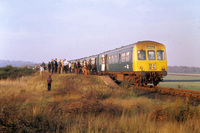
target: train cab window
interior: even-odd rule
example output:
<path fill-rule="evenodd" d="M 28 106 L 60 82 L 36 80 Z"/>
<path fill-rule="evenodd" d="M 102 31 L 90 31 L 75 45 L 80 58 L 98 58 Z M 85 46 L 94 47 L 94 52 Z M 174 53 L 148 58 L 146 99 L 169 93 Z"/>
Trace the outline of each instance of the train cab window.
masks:
<path fill-rule="evenodd" d="M 148 53 L 148 60 L 155 60 L 155 51 L 151 50 L 149 50 Z"/>
<path fill-rule="evenodd" d="M 144 50 L 139 50 L 138 53 L 138 60 L 146 60 L 146 51 Z"/>
<path fill-rule="evenodd" d="M 157 53 L 157 60 L 165 60 L 165 55 L 163 50 L 158 50 Z"/>

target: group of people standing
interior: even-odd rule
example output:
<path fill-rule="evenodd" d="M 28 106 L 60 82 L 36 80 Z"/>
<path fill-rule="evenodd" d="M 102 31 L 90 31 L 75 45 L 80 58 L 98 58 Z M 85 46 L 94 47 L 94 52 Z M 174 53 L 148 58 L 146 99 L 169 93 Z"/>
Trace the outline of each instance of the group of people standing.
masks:
<path fill-rule="evenodd" d="M 49 73 L 54 74 L 52 73 L 57 73 L 61 74 L 65 72 L 66 73 L 68 73 L 68 70 L 71 63 L 69 63 L 71 62 L 67 63 L 66 59 L 61 59 L 58 61 L 57 62 L 57 57 L 54 61 L 52 58 L 51 62 L 48 62 L 48 67 L 47 65 Z"/>
<path fill-rule="evenodd" d="M 93 72 L 94 66 L 91 65 L 91 61 L 89 59 L 88 63 L 85 59 L 84 61 L 80 63 L 81 62 L 77 60 L 73 62 L 67 62 L 66 59 L 61 59 L 58 61 L 56 57 L 55 60 L 53 58 L 50 63 L 49 61 L 47 67 L 49 73 L 54 74 L 52 73 L 57 73 L 61 74 L 66 73 L 76 73 L 76 75 L 78 75 L 82 73 L 87 77 L 87 74 L 91 74 Z"/>
<path fill-rule="evenodd" d="M 85 60 L 80 63 L 81 62 L 77 60 L 72 62 L 73 63 L 69 62 L 71 61 L 67 62 L 66 59 L 61 59 L 58 61 L 57 62 L 57 58 L 54 59 L 56 60 L 52 59 L 51 62 L 49 61 L 47 66 L 47 68 L 46 66 L 44 62 L 40 65 L 40 71 L 41 77 L 43 72 L 46 68 L 49 70 L 47 71 L 52 74 L 55 73 L 55 74 L 57 73 L 61 74 L 66 73 L 76 73 L 76 75 L 78 75 L 82 73 L 87 77 L 88 74 L 92 74 L 96 73 L 96 66 L 94 63 L 92 66 L 91 61 L 90 59 L 88 62 Z M 48 87 L 48 91 L 52 90 L 51 89 L 51 83 L 53 80 L 52 81 L 51 76 L 50 74 L 48 80 L 47 78 Z"/>

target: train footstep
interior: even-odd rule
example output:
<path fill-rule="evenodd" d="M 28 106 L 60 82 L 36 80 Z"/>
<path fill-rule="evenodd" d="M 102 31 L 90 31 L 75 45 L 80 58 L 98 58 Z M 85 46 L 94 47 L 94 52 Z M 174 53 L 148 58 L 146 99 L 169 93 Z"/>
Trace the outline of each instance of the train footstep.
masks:
<path fill-rule="evenodd" d="M 119 88 L 120 86 L 113 81 L 109 76 L 100 76 L 100 77 L 104 82 L 105 84 L 112 88 Z"/>

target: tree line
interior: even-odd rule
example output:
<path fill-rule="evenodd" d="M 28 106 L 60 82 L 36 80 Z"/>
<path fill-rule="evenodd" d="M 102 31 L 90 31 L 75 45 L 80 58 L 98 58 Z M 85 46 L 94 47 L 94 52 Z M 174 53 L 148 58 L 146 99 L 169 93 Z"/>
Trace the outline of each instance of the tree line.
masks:
<path fill-rule="evenodd" d="M 185 73 L 196 74 L 200 74 L 200 68 L 198 67 L 194 67 L 180 66 L 168 66 L 168 73 Z"/>
<path fill-rule="evenodd" d="M 14 67 L 9 65 L 9 66 L 4 67 L 0 68 L 0 80 L 3 79 L 11 78 L 9 79 L 15 79 L 22 76 L 30 75 L 34 73 L 35 73 L 35 71 L 31 69 L 24 68 Z"/>

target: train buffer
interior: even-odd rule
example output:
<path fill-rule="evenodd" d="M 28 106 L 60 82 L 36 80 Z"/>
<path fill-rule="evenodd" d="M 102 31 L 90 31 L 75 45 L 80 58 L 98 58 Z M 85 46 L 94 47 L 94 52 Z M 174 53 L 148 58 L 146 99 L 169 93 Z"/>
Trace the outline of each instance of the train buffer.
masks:
<path fill-rule="evenodd" d="M 112 88 L 119 88 L 120 86 L 113 81 L 109 76 L 100 76 L 100 77 L 104 82 L 105 84 Z"/>

